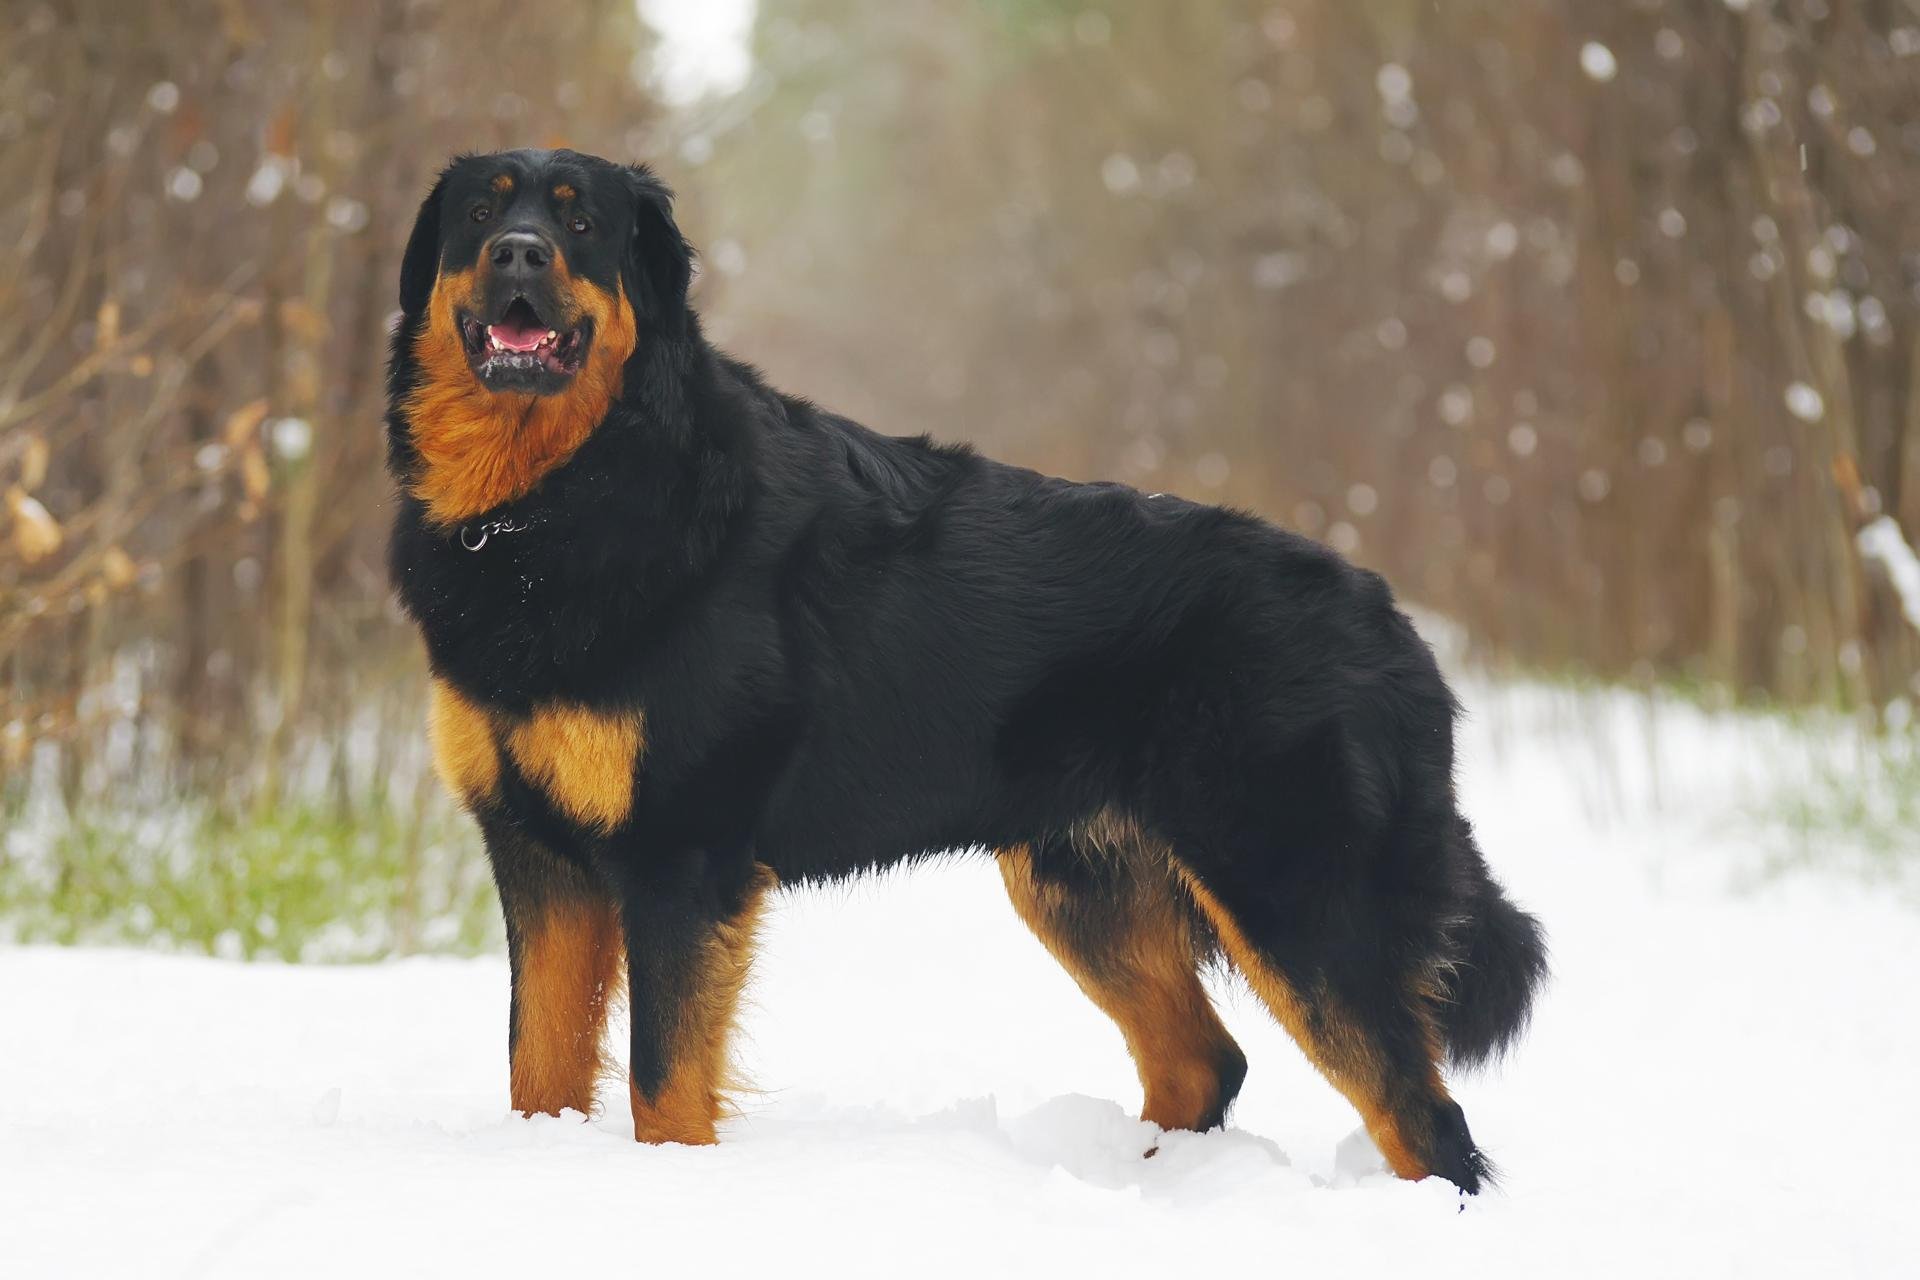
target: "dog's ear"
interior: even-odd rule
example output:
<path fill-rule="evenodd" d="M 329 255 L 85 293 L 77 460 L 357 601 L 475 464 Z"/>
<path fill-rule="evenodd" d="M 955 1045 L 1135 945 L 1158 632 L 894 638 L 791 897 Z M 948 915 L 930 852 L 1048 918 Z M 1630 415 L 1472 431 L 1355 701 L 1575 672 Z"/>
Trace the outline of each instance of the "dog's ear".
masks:
<path fill-rule="evenodd" d="M 400 274 L 399 300 L 402 312 L 411 316 L 427 308 L 439 270 L 441 209 L 448 173 L 443 172 L 420 207 L 403 256 Z"/>
<path fill-rule="evenodd" d="M 672 191 L 643 165 L 627 166 L 625 172 L 633 199 L 634 227 L 622 264 L 630 303 L 661 327 L 676 331 L 683 323 L 694 254 L 672 217 Z"/>

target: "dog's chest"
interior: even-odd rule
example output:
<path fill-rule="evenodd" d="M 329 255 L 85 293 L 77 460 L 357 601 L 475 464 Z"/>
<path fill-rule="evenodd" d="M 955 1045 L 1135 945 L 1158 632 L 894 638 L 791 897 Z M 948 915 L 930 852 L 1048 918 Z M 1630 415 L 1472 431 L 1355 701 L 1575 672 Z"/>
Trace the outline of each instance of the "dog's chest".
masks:
<path fill-rule="evenodd" d="M 515 773 L 542 793 L 554 810 L 589 830 L 609 831 L 623 823 L 631 809 L 634 780 L 644 754 L 644 715 L 637 710 L 602 710 L 570 703 L 545 703 L 526 715 L 511 715 L 475 702 L 445 680 L 435 680 L 433 685 L 428 729 L 437 771 L 455 793 L 472 806 L 497 798 L 503 768 L 510 764 Z"/>

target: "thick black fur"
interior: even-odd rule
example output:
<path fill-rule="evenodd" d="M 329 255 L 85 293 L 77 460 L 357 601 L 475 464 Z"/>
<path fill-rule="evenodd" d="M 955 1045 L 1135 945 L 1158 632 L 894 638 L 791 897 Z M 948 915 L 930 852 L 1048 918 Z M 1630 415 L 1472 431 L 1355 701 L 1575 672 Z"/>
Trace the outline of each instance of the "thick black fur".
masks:
<path fill-rule="evenodd" d="M 620 398 L 585 445 L 522 500 L 485 516 L 525 526 L 470 553 L 402 488 L 391 546 L 392 576 L 440 678 L 509 715 L 554 701 L 642 710 L 647 732 L 629 819 L 607 835 L 576 827 L 511 770 L 484 821 L 497 862 L 530 840 L 623 904 L 633 954 L 635 1079 L 644 1089 L 664 1071 L 684 950 L 737 904 L 756 861 L 790 884 L 833 879 L 955 848 L 1039 846 L 1118 814 L 1227 906 L 1279 973 L 1365 1029 L 1396 1081 L 1418 1077 L 1436 1024 L 1453 1063 L 1479 1063 L 1519 1033 L 1546 962 L 1538 924 L 1503 898 L 1455 805 L 1452 699 L 1431 654 L 1381 580 L 1319 544 L 1245 514 L 1111 484 L 1068 483 L 921 438 L 890 438 L 775 389 L 706 342 L 685 297 L 691 260 L 662 187 L 648 172 L 569 153 L 522 152 L 457 161 L 427 200 L 406 250 L 390 378 L 391 466 L 404 482 L 415 464 L 402 400 L 420 374 L 411 350 L 437 270 L 472 261 L 452 199 L 502 167 L 574 183 L 597 211 L 597 248 L 581 248 L 574 274 L 624 282 L 640 329 Z M 1430 1168 L 1473 1190 L 1486 1166 L 1445 1094 L 1406 1102 Z M 502 895 L 537 893 L 501 870 Z"/>

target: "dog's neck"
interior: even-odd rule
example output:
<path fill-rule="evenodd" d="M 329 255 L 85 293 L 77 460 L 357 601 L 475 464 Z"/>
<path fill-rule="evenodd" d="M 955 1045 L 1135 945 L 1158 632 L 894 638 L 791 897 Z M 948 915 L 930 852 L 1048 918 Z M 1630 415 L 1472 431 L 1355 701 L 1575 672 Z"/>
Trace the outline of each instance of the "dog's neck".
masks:
<path fill-rule="evenodd" d="M 436 666 L 463 673 L 469 687 L 511 705 L 529 695 L 524 673 L 542 671 L 550 681 L 589 680 L 607 645 L 625 644 L 640 619 L 660 620 L 692 596 L 722 561 L 753 499 L 756 413 L 741 411 L 740 398 L 769 394 L 746 372 L 697 339 L 642 344 L 629 363 L 622 393 L 592 436 L 521 498 L 451 528 L 429 521 L 424 503 L 408 489 L 404 388 L 397 388 L 390 417 L 392 465 L 401 485 L 393 539 L 396 585 L 407 610 L 425 626 Z M 501 619 L 524 612 L 546 620 L 564 611 L 570 626 L 503 628 Z M 521 647 L 499 647 L 514 635 Z M 514 527 L 487 533 L 499 521 Z"/>
<path fill-rule="evenodd" d="M 654 527 L 654 538 L 620 538 L 621 545 L 659 556 L 661 576 L 682 580 L 704 569 L 717 555 L 750 490 L 754 414 L 738 412 L 738 397 L 768 394 L 750 374 L 731 364 L 705 341 L 696 315 L 689 309 L 679 325 L 643 324 L 601 421 L 528 484 L 501 494 L 499 501 L 449 514 L 435 511 L 422 493 L 420 479 L 427 461 L 414 439 L 415 414 L 428 407 L 412 387 L 395 385 L 389 413 L 389 466 L 403 493 L 402 516 L 462 547 L 478 543 L 489 525 L 514 526 L 513 546 L 535 541 L 577 545 L 602 520 Z M 434 460 L 485 468 L 498 464 L 481 448 L 464 458 Z M 395 335 L 398 344 L 425 327 L 418 319 Z M 480 554 L 507 546 L 503 530 Z"/>

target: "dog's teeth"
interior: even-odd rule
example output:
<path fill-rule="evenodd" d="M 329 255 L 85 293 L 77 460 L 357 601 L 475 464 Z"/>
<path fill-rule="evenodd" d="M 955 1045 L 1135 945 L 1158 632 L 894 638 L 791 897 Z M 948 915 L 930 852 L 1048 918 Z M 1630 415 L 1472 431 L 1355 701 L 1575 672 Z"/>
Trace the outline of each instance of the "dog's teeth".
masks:
<path fill-rule="evenodd" d="M 557 337 L 556 331 L 548 330 L 546 336 L 546 341 L 554 341 Z"/>

